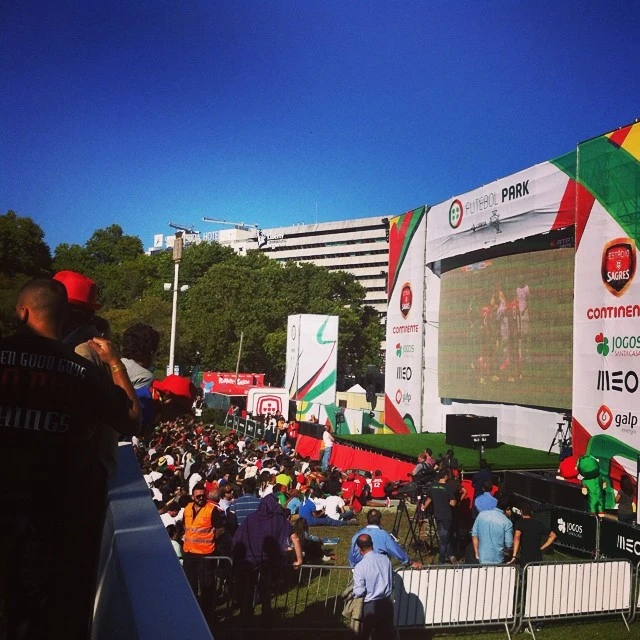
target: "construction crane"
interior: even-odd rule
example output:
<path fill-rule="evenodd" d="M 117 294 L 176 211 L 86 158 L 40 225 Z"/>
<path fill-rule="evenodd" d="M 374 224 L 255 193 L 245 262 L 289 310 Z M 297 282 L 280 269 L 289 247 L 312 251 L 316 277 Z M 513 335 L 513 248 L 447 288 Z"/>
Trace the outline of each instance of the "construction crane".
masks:
<path fill-rule="evenodd" d="M 258 229 L 260 225 L 254 224 L 246 224 L 243 222 L 235 222 L 224 220 L 215 219 L 206 217 L 202 217 L 202 221 L 211 223 L 228 225 L 236 227 L 238 230 L 242 230 L 247 231 L 251 229 Z"/>
<path fill-rule="evenodd" d="M 199 232 L 195 230 L 194 226 L 192 225 L 189 227 L 175 224 L 170 222 L 168 226 L 179 231 L 182 231 L 189 234 L 198 234 Z"/>

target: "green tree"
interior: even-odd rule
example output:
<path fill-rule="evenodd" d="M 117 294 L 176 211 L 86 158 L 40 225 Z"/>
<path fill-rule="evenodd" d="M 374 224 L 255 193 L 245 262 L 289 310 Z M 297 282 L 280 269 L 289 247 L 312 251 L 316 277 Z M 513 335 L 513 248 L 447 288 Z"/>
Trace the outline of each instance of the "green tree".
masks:
<path fill-rule="evenodd" d="M 121 227 L 117 223 L 103 229 L 97 229 L 86 243 L 85 247 L 91 257 L 98 264 L 120 264 L 126 261 L 133 260 L 144 253 L 142 242 L 137 236 L 133 236 L 125 235 Z"/>
<path fill-rule="evenodd" d="M 13 210 L 9 210 L 5 215 L 0 216 L 0 272 L 12 277 L 19 273 L 34 277 L 46 275 L 51 269 L 51 255 L 49 247 L 44 241 L 44 231 L 29 217 L 18 216 Z"/>

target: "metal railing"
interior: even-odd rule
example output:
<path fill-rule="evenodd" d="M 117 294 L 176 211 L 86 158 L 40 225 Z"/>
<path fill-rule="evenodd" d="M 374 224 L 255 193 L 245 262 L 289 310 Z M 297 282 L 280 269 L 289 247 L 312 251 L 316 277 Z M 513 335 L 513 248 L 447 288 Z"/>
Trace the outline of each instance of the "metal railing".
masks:
<path fill-rule="evenodd" d="M 521 623 L 527 627 L 535 640 L 535 632 L 533 623 L 551 619 L 584 618 L 607 615 L 620 615 L 628 631 L 634 608 L 632 597 L 632 564 L 626 560 L 592 560 L 583 562 L 553 563 L 543 563 L 539 562 L 527 564 L 524 569 L 524 586 L 521 596 Z"/>
<path fill-rule="evenodd" d="M 400 570 L 395 573 L 394 595 L 395 605 L 395 626 L 401 628 L 415 627 L 424 628 L 452 628 L 499 625 L 503 627 L 509 639 L 519 624 L 517 613 L 517 596 L 520 578 L 517 568 L 512 565 L 487 565 L 449 566 L 443 565 L 416 570 L 412 569 Z"/>
<path fill-rule="evenodd" d="M 582 562 L 527 564 L 523 571 L 512 565 L 434 565 L 421 569 L 400 569 L 394 573 L 394 622 L 397 629 L 456 629 L 494 626 L 503 629 L 507 637 L 527 626 L 535 639 L 535 625 L 545 620 L 586 619 L 598 616 L 620 616 L 628 629 L 640 609 L 640 571 L 634 578 L 631 563 L 627 560 L 587 560 Z M 256 630 L 267 628 L 284 631 L 347 634 L 349 621 L 342 615 L 346 590 L 352 580 L 352 567 L 304 565 L 298 569 L 283 567 L 276 569 L 233 566 L 230 557 L 213 557 L 208 560 L 215 565 L 217 590 L 215 617 L 241 638 L 255 635 Z"/>

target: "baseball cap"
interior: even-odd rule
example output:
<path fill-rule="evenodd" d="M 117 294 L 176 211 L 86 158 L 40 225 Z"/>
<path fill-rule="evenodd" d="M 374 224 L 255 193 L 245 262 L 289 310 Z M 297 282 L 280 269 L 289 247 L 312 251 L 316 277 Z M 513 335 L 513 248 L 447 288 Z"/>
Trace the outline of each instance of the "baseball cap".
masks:
<path fill-rule="evenodd" d="M 65 270 L 59 272 L 54 275 L 53 279 L 62 283 L 66 289 L 69 304 L 78 306 L 96 311 L 102 306 L 96 302 L 97 296 L 97 285 L 95 281 L 80 273 L 73 271 Z"/>

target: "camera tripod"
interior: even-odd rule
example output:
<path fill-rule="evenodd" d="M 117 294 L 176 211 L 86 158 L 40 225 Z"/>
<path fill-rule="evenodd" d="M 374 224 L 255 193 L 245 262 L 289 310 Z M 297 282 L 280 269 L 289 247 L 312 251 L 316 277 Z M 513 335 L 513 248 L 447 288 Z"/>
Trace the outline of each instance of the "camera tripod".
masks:
<path fill-rule="evenodd" d="M 549 456 L 554 448 L 557 444 L 561 452 L 566 448 L 570 447 L 572 442 L 571 439 L 571 419 L 570 415 L 565 415 L 562 422 L 557 422 L 557 429 L 548 451 Z"/>
<path fill-rule="evenodd" d="M 398 505 L 391 534 L 397 538 L 403 520 L 406 520 L 407 531 L 403 541 L 401 543 L 404 548 L 410 548 L 416 551 L 421 564 L 424 564 L 423 552 L 430 553 L 433 549 L 437 549 L 439 545 L 439 541 L 436 523 L 430 510 L 424 511 L 421 509 L 426 497 L 418 496 L 415 513 L 412 517 L 408 510 L 405 499 L 401 498 Z M 426 529 L 427 538 L 422 541 L 420 538 L 422 528 Z"/>

